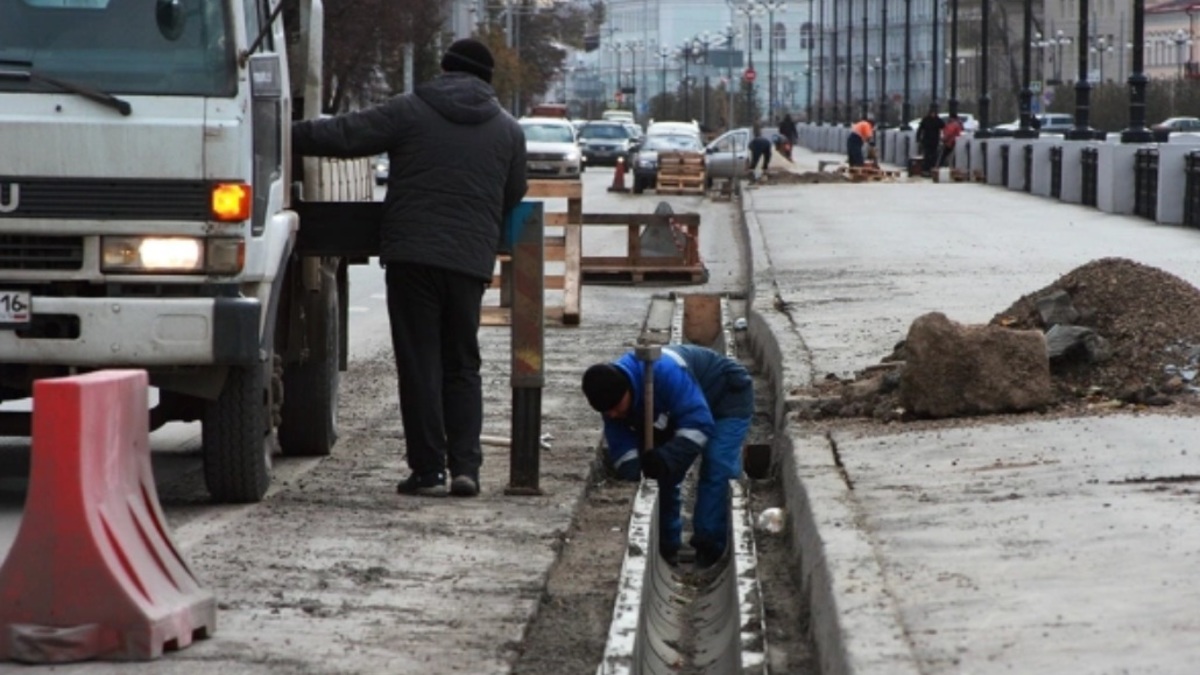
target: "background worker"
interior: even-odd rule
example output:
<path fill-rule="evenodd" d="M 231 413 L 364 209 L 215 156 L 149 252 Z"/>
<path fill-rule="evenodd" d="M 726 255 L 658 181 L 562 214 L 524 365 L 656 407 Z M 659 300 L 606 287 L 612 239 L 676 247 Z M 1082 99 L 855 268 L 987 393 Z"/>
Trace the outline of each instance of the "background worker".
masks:
<path fill-rule="evenodd" d="M 873 125 L 867 116 L 862 116 L 851 128 L 851 132 L 847 138 L 847 161 L 850 166 L 863 166 L 865 162 L 865 154 L 866 144 L 873 139 Z"/>
<path fill-rule="evenodd" d="M 761 159 L 762 164 L 762 175 L 766 174 L 769 167 L 772 151 L 772 145 L 771 141 L 762 135 L 761 125 L 755 123 L 752 128 L 752 137 L 748 144 L 748 149 L 751 153 L 749 165 L 750 177 L 753 181 L 756 177 L 755 171 Z"/>
<path fill-rule="evenodd" d="M 916 135 L 917 141 L 922 153 L 922 165 L 923 175 L 929 175 L 937 162 L 942 140 L 942 132 L 944 124 L 938 113 L 938 108 L 937 104 L 931 104 L 926 114 L 919 123 Z"/>
<path fill-rule="evenodd" d="M 491 282 L 503 222 L 527 190 L 525 136 L 518 122 L 501 108 L 491 84 L 494 59 L 485 44 L 471 38 L 455 41 L 441 59 L 443 74 L 407 93 L 365 110 L 296 124 L 292 128 L 293 149 L 297 154 L 358 158 L 388 152 L 390 169 L 381 229 L 380 259 L 386 268 L 387 305 L 397 370 L 407 461 L 412 473 L 396 488 L 401 494 L 445 496 L 448 469 L 451 475 L 450 494 L 467 497 L 478 495 L 483 413 L 479 332 L 482 295 Z"/>
<path fill-rule="evenodd" d="M 958 138 L 962 133 L 964 128 L 962 122 L 957 114 L 951 114 L 942 130 L 942 144 L 941 159 L 938 166 L 947 166 L 950 162 Z"/>
<path fill-rule="evenodd" d="M 702 456 L 693 517 L 693 535 L 690 542 L 696 553 L 696 566 L 706 568 L 720 560 L 728 546 L 729 510 L 729 481 L 742 475 L 741 451 L 754 410 L 754 394 L 751 376 L 741 364 L 712 350 L 693 345 L 669 345 L 653 365 L 653 390 L 654 448 L 643 448 L 645 415 L 644 364 L 631 351 L 614 362 L 592 365 L 584 374 L 581 385 L 591 407 L 602 414 L 609 462 L 620 480 L 638 480 L 641 474 L 657 481 L 659 488 L 659 551 L 671 565 L 677 564 L 682 536 L 680 486 L 695 457 Z"/>

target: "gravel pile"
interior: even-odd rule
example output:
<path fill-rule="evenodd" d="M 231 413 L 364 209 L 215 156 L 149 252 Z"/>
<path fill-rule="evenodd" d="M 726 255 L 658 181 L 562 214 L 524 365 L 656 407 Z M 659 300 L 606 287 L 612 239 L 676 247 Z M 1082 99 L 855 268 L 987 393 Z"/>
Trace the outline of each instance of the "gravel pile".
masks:
<path fill-rule="evenodd" d="M 1103 258 L 1074 269 L 1047 286 L 1023 296 L 994 316 L 990 323 L 1016 329 L 1048 330 L 1036 306 L 1037 300 L 1055 291 L 1066 291 L 1080 316 L 1073 324 L 1090 328 L 1109 342 L 1110 356 L 1101 363 L 1090 363 L 1083 359 L 1053 360 L 1051 372 L 1061 412 L 1085 410 L 1098 411 L 1134 406 L 1200 408 L 1200 331 L 1200 289 L 1167 272 L 1123 258 Z M 883 357 L 880 365 L 867 367 L 849 382 L 830 375 L 810 389 L 791 391 L 792 409 L 799 418 L 810 420 L 866 417 L 885 422 L 911 420 L 910 416 L 898 406 L 898 371 L 885 365 L 899 365 L 905 356 L 902 343 L 894 353 Z"/>

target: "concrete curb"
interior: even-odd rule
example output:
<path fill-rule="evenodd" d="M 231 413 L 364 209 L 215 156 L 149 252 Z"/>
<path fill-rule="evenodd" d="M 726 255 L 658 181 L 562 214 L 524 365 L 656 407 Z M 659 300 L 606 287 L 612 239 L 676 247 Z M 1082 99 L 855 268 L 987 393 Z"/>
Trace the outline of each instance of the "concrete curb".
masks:
<path fill-rule="evenodd" d="M 851 485 L 836 461 L 831 440 L 804 431 L 787 420 L 785 398 L 791 387 L 811 385 L 813 375 L 807 347 L 787 314 L 776 307 L 779 294 L 768 249 L 754 209 L 753 194 L 742 191 L 743 225 L 749 239 L 752 282 L 748 322 L 749 339 L 756 359 L 765 372 L 774 394 L 776 429 L 772 460 L 782 478 L 794 557 L 799 564 L 801 589 L 810 610 L 813 639 L 824 675 L 917 675 L 920 671 L 856 501 Z"/>

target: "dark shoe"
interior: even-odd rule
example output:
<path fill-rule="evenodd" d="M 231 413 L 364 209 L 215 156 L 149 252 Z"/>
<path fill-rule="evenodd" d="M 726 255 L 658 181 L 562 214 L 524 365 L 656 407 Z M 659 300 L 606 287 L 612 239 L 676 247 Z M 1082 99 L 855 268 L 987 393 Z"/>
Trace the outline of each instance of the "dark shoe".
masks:
<path fill-rule="evenodd" d="M 434 472 L 425 474 L 410 474 L 406 480 L 398 484 L 396 491 L 400 494 L 438 497 L 445 496 L 447 492 L 445 474 L 440 472 Z"/>
<path fill-rule="evenodd" d="M 679 564 L 679 555 L 678 551 L 673 551 L 667 552 L 663 551 L 661 555 L 664 561 L 671 567 L 677 567 Z"/>
<path fill-rule="evenodd" d="M 454 496 L 465 497 L 473 497 L 478 495 L 479 491 L 478 481 L 470 476 L 464 475 L 460 475 L 453 478 L 450 485 L 450 494 Z"/>

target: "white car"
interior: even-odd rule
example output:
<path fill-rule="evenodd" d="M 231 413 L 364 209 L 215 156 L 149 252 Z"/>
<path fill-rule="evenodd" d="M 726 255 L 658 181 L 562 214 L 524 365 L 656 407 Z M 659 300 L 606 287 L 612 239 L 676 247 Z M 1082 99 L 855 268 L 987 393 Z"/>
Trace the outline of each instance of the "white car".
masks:
<path fill-rule="evenodd" d="M 526 137 L 526 163 L 527 175 L 532 178 L 578 178 L 584 169 L 582 152 L 579 146 L 574 127 L 567 119 L 543 117 L 528 117 L 518 120 Z"/>
<path fill-rule="evenodd" d="M 646 136 L 665 135 L 694 135 L 698 140 L 702 139 L 702 133 L 699 124 L 694 121 L 689 122 L 669 121 L 656 122 L 651 121 L 646 132 Z"/>
<path fill-rule="evenodd" d="M 972 114 L 968 113 L 959 112 L 958 116 L 963 125 L 963 131 L 966 133 L 973 133 L 977 131 L 979 127 L 979 122 Z M 912 130 L 917 130 L 922 118 L 918 118 L 911 121 L 909 125 Z M 949 117 L 949 112 L 943 112 L 938 114 L 944 123 L 948 121 Z"/>

